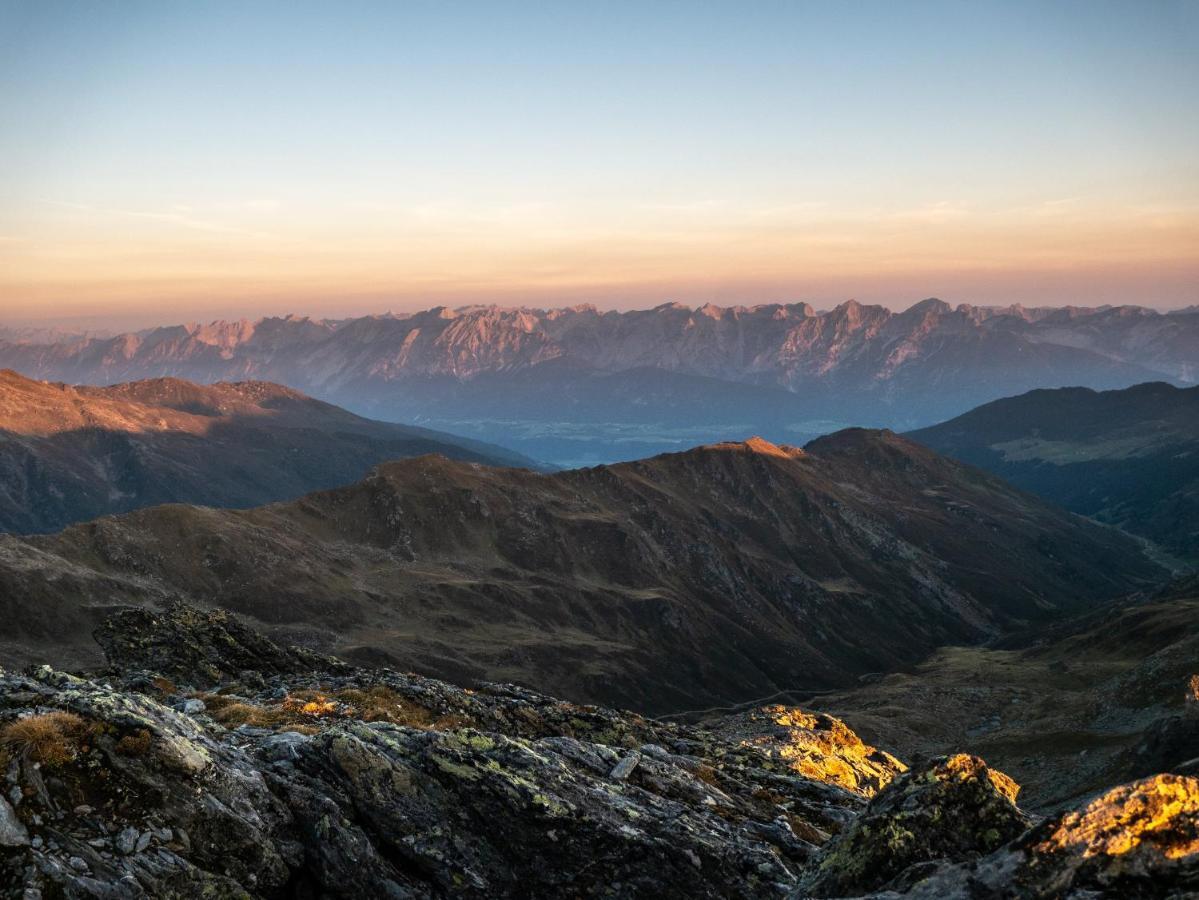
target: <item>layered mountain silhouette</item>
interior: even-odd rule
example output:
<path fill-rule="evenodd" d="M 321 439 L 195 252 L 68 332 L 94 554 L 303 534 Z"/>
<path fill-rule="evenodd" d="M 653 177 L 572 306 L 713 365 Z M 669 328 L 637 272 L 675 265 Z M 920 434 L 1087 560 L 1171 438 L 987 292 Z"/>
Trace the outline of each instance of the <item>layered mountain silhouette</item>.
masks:
<path fill-rule="evenodd" d="M 1199 375 L 1199 312 L 1161 313 L 1137 307 L 1033 309 L 956 306 L 928 299 L 903 312 L 849 302 L 822 313 L 805 304 L 693 309 L 675 303 L 635 312 L 601 312 L 590 306 L 551 310 L 477 307 L 331 321 L 292 317 L 158 328 L 110 337 L 10 333 L 0 340 L 0 363 L 41 378 L 98 384 L 171 375 L 202 382 L 251 378 L 276 381 L 374 417 L 427 424 L 501 443 L 561 464 L 634 458 L 719 438 L 758 432 L 775 441 L 796 441 L 832 430 L 827 422 L 909 429 L 932 424 L 992 400 L 1035 388 L 1079 385 L 1108 390 L 1154 379 L 1188 383 Z"/>
<path fill-rule="evenodd" d="M 34 381 L 11 371 L 0 371 L 0 531 L 37 532 L 57 530 L 72 522 L 172 501 L 234 508 L 252 506 L 358 480 L 380 461 L 436 452 L 459 460 L 521 466 L 531 462 L 503 449 L 433 431 L 369 420 L 278 385 L 260 382 L 221 383 L 203 387 L 172 377 L 98 388 Z"/>
<path fill-rule="evenodd" d="M 459 677 L 516 680 L 569 696 L 663 713 L 848 683 L 860 674 L 912 664 L 945 643 L 967 643 L 1090 607 L 1162 576 L 1133 539 L 1068 513 L 974 468 L 953 462 L 890 432 L 852 429 L 815 441 L 802 450 L 753 439 L 618 465 L 549 474 L 474 465 L 433 455 L 384 464 L 359 483 L 252 510 L 218 510 L 176 504 L 74 525 L 56 536 L 0 537 L 0 611 L 8 625 L 0 651 L 8 661 L 51 658 L 66 665 L 93 663 L 90 633 L 112 604 L 177 598 L 241 612 L 278 637 L 354 660 Z"/>
<path fill-rule="evenodd" d="M 1138 385 L 1124 390 L 1099 392 L 1083 388 L 1040 390 L 988 404 L 942 424 L 910 433 L 910 437 L 947 455 L 987 469 L 1006 480 L 1076 512 L 1108 522 L 1149 538 L 1189 562 L 1199 562 L 1199 388 L 1181 389 L 1159 382 Z"/>

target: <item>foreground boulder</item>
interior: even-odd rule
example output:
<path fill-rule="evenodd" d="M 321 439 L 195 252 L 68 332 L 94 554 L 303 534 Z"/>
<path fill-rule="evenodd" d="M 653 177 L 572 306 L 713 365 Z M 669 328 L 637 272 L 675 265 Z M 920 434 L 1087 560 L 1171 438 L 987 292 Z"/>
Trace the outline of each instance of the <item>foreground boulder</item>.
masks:
<path fill-rule="evenodd" d="M 752 745 L 791 770 L 816 780 L 837 785 L 870 798 L 908 767 L 887 752 L 868 745 L 842 721 L 826 713 L 813 713 L 780 705 L 772 705 L 728 718 L 716 728 L 719 733 L 731 739 Z"/>
<path fill-rule="evenodd" d="M 1019 788 L 1008 776 L 988 768 L 980 758 L 961 754 L 937 760 L 923 769 L 904 774 L 883 791 L 827 849 L 804 886 L 815 897 L 855 896 L 904 882 L 920 865 L 943 859 L 960 860 L 989 853 L 1026 831 L 1031 821 L 1014 803 Z"/>
<path fill-rule="evenodd" d="M 417 675 L 322 666 L 320 658 L 280 648 L 231 619 L 173 605 L 156 612 L 125 612 L 100 632 L 115 667 L 103 680 L 79 678 L 44 667 L 22 674 L 0 672 L 0 769 L 5 807 L 0 808 L 0 892 L 31 897 L 474 897 L 643 896 L 738 897 L 786 896 L 823 842 L 847 826 L 867 803 L 859 793 L 798 773 L 746 739 L 708 729 L 657 722 L 631 713 L 567 703 L 514 686 L 485 684 L 469 690 Z M 263 671 L 251 668 L 256 653 L 263 659 Z"/>
<path fill-rule="evenodd" d="M 305 896 L 350 897 L 495 896 L 784 896 L 827 836 L 845 827 L 865 802 L 845 789 L 765 767 L 768 757 L 751 748 L 723 743 L 702 729 L 661 725 L 610 710 L 575 706 L 506 686 L 482 686 L 476 693 L 397 672 L 327 676 L 317 684 L 272 675 L 255 693 L 239 682 L 224 693 L 149 696 L 42 668 L 28 675 L 0 674 L 0 744 L 11 813 L 0 816 L 0 836 L 10 848 L 0 864 L 0 888 L 76 897 Z"/>
<path fill-rule="evenodd" d="M 1199 896 L 1199 779 L 1163 774 L 1114 788 L 1081 807 L 1048 820 L 995 853 L 975 861 L 930 867 L 902 894 L 882 894 L 922 900 L 953 898 L 1166 898 L 1177 900 Z"/>

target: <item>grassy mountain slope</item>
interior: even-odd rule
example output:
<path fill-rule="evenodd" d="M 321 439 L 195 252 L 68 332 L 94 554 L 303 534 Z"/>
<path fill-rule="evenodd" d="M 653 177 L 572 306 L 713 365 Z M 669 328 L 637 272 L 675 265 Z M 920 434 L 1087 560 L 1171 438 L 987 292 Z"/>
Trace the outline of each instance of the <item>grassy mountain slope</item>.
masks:
<path fill-rule="evenodd" d="M 172 501 L 227 507 L 252 506 L 354 481 L 380 461 L 435 452 L 466 461 L 518 465 L 530 462 L 504 449 L 427 430 L 369 420 L 278 385 L 261 382 L 222 383 L 202 386 L 170 377 L 98 388 L 33 381 L 11 371 L 0 371 L 0 531 L 49 532 L 78 521 Z"/>
<path fill-rule="evenodd" d="M 1083 388 L 1040 390 L 991 403 L 939 425 L 913 432 L 909 436 L 937 451 L 988 470 L 1010 482 L 1076 512 L 1108 522 L 1144 536 L 1191 562 L 1199 562 L 1199 387 L 1182 389 L 1157 381 L 1122 390 L 1098 392 Z"/>
<path fill-rule="evenodd" d="M 551 474 L 476 466 L 432 456 L 383 464 L 360 483 L 244 512 L 168 505 L 74 526 L 55 536 L 0 539 L 0 611 L 14 624 L 3 650 L 10 660 L 31 659 L 52 648 L 61 662 L 86 662 L 92 628 L 110 604 L 174 596 L 237 610 L 281 637 L 351 658 L 455 677 L 518 680 L 574 698 L 615 702 L 656 712 L 753 699 L 780 691 L 841 685 L 863 673 L 912 664 L 945 643 L 967 643 L 1090 607 L 1099 599 L 1125 593 L 1161 575 L 1130 538 L 1072 515 L 891 433 L 850 430 L 813 442 L 803 451 L 759 441 L 716 445 L 631 463 Z"/>

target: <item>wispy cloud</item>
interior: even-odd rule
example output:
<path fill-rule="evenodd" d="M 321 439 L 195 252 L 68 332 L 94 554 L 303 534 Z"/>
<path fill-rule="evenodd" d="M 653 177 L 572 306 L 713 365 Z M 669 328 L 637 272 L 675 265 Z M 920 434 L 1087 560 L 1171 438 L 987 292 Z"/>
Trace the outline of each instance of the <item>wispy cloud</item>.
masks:
<path fill-rule="evenodd" d="M 1045 201 L 1031 210 L 1034 215 L 1042 217 L 1048 217 L 1062 215 L 1074 211 L 1080 202 L 1080 198 L 1072 197 Z"/>
<path fill-rule="evenodd" d="M 73 202 L 50 199 L 42 199 L 42 204 L 86 213 L 138 219 L 152 221 L 201 232 L 259 239 L 273 239 L 275 235 L 212 221 L 192 215 L 191 207 L 180 205 L 173 206 L 170 211 L 148 211 L 101 207 Z"/>
<path fill-rule="evenodd" d="M 1068 197 L 1043 200 L 1036 203 L 1011 208 L 1004 211 L 1008 215 L 1014 215 L 1022 217 L 1049 218 L 1065 216 L 1079 211 L 1081 204 L 1081 197 Z"/>
<path fill-rule="evenodd" d="M 707 211 L 718 208 L 722 205 L 718 201 L 707 199 L 672 203 L 645 203 L 639 204 L 638 208 L 644 211 L 653 212 L 682 213 L 693 213 Z"/>
<path fill-rule="evenodd" d="M 939 224 L 964 218 L 969 215 L 969 211 L 948 201 L 942 201 L 924 206 L 893 212 L 887 217 L 893 221 L 917 224 Z"/>

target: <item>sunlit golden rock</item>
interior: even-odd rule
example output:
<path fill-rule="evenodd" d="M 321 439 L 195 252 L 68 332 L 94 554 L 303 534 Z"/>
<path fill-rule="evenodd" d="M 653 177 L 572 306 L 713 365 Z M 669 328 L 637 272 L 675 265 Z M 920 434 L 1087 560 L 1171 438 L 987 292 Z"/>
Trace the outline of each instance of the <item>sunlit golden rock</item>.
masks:
<path fill-rule="evenodd" d="M 746 743 L 763 750 L 803 776 L 838 786 L 867 797 L 873 796 L 907 767 L 892 755 L 863 742 L 857 734 L 838 718 L 822 713 L 810 713 L 798 708 L 774 704 L 739 717 L 738 725 Z"/>
<path fill-rule="evenodd" d="M 1040 854 L 1071 853 L 1081 861 L 1104 856 L 1100 864 L 1114 871 L 1125 869 L 1142 871 L 1160 867 L 1163 860 L 1181 860 L 1190 856 L 1199 864 L 1199 779 L 1169 774 L 1161 774 L 1115 788 L 1078 810 L 1063 814 L 1047 839 L 1033 849 Z"/>

